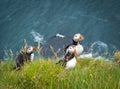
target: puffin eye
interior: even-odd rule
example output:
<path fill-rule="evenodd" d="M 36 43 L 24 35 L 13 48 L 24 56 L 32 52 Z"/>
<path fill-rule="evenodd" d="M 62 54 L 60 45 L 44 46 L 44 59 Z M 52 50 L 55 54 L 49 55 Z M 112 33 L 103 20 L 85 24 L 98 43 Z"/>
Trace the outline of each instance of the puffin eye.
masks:
<path fill-rule="evenodd" d="M 78 37 L 78 35 L 75 35 L 75 37 Z"/>
<path fill-rule="evenodd" d="M 69 48 L 72 49 L 72 47 Z"/>
<path fill-rule="evenodd" d="M 29 50 L 31 50 L 30 46 L 28 49 Z"/>

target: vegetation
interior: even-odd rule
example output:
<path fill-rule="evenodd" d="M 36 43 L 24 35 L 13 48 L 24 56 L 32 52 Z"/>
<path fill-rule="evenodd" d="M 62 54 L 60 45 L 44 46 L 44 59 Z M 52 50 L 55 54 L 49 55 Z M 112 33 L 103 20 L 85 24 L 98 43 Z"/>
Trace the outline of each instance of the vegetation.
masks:
<path fill-rule="evenodd" d="M 69 70 L 65 70 L 61 65 L 55 65 L 55 62 L 50 59 L 46 60 L 43 59 L 45 58 L 37 58 L 33 63 L 27 64 L 27 63 L 23 66 L 21 70 L 18 71 L 12 70 L 13 66 L 15 65 L 12 60 L 6 62 L 2 62 L 0 65 L 0 89 L 120 89 L 120 67 L 114 63 L 110 61 L 106 61 L 103 59 L 97 60 L 93 58 L 87 58 L 81 59 L 81 60 L 74 69 Z"/>
<path fill-rule="evenodd" d="M 115 61 L 119 66 L 120 64 L 120 51 L 116 51 L 114 55 Z"/>

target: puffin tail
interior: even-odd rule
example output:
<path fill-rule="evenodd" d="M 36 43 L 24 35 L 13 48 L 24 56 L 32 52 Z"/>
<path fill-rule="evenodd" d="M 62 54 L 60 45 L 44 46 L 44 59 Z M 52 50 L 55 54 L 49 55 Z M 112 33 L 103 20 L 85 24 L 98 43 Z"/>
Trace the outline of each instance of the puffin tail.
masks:
<path fill-rule="evenodd" d="M 13 70 L 20 70 L 20 66 L 21 67 L 19 63 L 18 62 L 14 68 L 13 66 Z"/>
<path fill-rule="evenodd" d="M 67 63 L 63 60 L 59 60 L 56 64 L 62 64 L 60 65 L 65 66 L 66 64 Z"/>
<path fill-rule="evenodd" d="M 64 60 L 60 60 L 55 64 L 61 64 L 63 61 Z"/>

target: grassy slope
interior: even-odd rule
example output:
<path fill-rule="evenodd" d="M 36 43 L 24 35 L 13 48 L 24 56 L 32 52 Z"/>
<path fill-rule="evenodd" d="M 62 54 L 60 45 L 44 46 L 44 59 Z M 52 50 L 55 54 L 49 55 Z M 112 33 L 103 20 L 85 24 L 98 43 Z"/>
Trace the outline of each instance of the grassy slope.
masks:
<path fill-rule="evenodd" d="M 105 59 L 98 60 L 92 59 L 85 59 L 80 61 L 77 65 L 75 69 L 69 70 L 64 70 L 64 68 L 63 67 L 59 65 L 55 65 L 55 63 L 50 60 L 46 61 L 41 58 L 42 59 L 37 60 L 30 64 L 26 64 L 20 71 L 12 71 L 13 64 L 14 63 L 9 61 L 1 64 L 0 67 L 0 89 L 120 89 L 120 68 L 116 65 L 111 62 L 107 62 L 103 60 Z"/>

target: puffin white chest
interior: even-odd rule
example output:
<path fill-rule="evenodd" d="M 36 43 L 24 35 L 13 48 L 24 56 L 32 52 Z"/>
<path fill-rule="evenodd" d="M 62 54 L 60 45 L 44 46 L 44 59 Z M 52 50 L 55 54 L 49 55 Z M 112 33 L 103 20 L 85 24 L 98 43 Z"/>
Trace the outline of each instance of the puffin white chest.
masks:
<path fill-rule="evenodd" d="M 77 62 L 75 57 L 74 56 L 71 60 L 66 63 L 66 69 L 70 69 L 75 67 Z"/>
<path fill-rule="evenodd" d="M 75 48 L 78 56 L 83 52 L 83 46 L 79 44 L 78 44 Z"/>
<path fill-rule="evenodd" d="M 33 52 L 30 56 L 30 61 L 32 62 L 34 58 L 34 54 Z"/>

